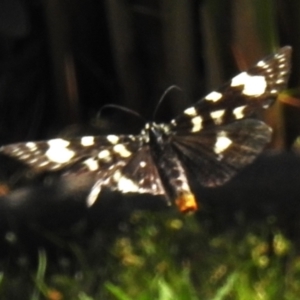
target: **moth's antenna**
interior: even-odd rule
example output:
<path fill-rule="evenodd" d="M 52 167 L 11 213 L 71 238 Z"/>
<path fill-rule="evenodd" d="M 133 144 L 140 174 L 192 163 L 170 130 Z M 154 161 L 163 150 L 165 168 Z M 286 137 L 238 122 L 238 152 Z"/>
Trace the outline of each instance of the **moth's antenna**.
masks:
<path fill-rule="evenodd" d="M 114 104 L 108 104 L 101 107 L 101 108 L 97 114 L 97 118 L 99 118 L 99 120 L 104 109 L 110 108 L 117 109 L 119 110 L 135 116 L 140 119 L 144 121 L 142 122 L 146 122 L 146 121 L 140 114 L 133 110 L 126 107 Z"/>
<path fill-rule="evenodd" d="M 155 120 L 155 117 L 159 108 L 161 104 L 165 99 L 167 94 L 173 90 L 175 90 L 175 89 L 182 92 L 184 91 L 179 87 L 177 85 L 173 85 L 171 86 L 165 90 L 157 104 L 153 114 L 153 120 Z"/>

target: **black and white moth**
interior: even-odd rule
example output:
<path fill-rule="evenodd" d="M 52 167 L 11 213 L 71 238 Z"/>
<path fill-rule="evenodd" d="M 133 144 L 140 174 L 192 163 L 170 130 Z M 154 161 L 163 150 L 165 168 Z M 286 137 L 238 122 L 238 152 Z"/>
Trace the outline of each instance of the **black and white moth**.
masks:
<path fill-rule="evenodd" d="M 291 47 L 283 47 L 274 54 L 260 61 L 247 71 L 240 73 L 219 89 L 211 92 L 192 106 L 186 109 L 178 116 L 169 123 L 160 124 L 153 122 L 147 123 L 139 135 L 125 135 L 85 136 L 68 140 L 59 138 L 46 141 L 19 143 L 3 146 L 0 152 L 23 162 L 39 172 L 59 170 L 71 166 L 76 166 L 76 172 L 90 172 L 94 175 L 95 181 L 87 199 L 87 203 L 90 207 L 97 199 L 103 187 L 124 193 L 145 193 L 164 196 L 169 203 L 176 203 L 181 212 L 197 210 L 197 204 L 188 180 L 188 174 L 193 177 L 202 185 L 212 187 L 222 185 L 235 175 L 239 170 L 253 161 L 270 140 L 272 131 L 270 127 L 261 121 L 249 118 L 259 109 L 269 107 L 276 98 L 279 92 L 286 87 L 290 69 Z"/>

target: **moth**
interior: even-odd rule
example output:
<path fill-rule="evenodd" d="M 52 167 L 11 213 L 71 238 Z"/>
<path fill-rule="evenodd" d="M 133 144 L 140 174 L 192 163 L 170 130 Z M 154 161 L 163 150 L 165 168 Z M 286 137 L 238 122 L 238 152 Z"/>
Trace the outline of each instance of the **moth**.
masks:
<path fill-rule="evenodd" d="M 197 202 L 188 179 L 192 177 L 201 185 L 209 187 L 214 187 L 222 185 L 230 179 L 241 169 L 252 162 L 259 154 L 271 139 L 272 129 L 263 122 L 252 117 L 258 110 L 267 108 L 275 101 L 279 92 L 286 87 L 290 71 L 291 47 L 286 46 L 264 59 L 246 71 L 240 73 L 220 88 L 208 94 L 168 123 L 147 122 L 139 135 L 124 135 L 86 136 L 70 139 L 57 138 L 45 141 L 18 143 L 4 146 L 0 148 L 0 152 L 16 159 L 26 164 L 39 173 L 60 170 L 72 166 L 76 166 L 76 172 L 91 172 L 94 177 L 94 184 L 87 198 L 87 206 L 93 205 L 104 187 L 124 193 L 133 193 L 157 195 L 163 196 L 169 204 L 176 204 L 181 212 L 193 211 L 197 209 Z"/>

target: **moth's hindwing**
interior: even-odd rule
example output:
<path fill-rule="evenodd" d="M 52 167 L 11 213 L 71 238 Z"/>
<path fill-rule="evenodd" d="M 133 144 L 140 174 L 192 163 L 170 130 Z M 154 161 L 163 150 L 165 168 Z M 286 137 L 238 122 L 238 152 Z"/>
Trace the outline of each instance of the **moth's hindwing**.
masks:
<path fill-rule="evenodd" d="M 261 121 L 252 119 L 247 119 L 216 127 L 211 127 L 196 134 L 191 134 L 174 136 L 172 141 L 173 145 L 177 152 L 179 157 L 189 174 L 196 178 L 198 182 L 205 186 L 213 187 L 221 185 L 230 179 L 241 169 L 252 162 L 259 154 L 270 140 L 272 132 L 271 128 Z"/>

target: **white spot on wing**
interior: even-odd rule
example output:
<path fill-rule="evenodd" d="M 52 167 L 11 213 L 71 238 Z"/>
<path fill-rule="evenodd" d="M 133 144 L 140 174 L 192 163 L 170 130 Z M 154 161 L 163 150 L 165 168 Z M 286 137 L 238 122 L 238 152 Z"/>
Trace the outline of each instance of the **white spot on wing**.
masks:
<path fill-rule="evenodd" d="M 82 146 L 92 146 L 94 143 L 94 137 L 92 136 L 86 136 L 81 138 L 81 142 Z"/>
<path fill-rule="evenodd" d="M 57 164 L 59 163 L 56 164 L 50 167 L 52 168 L 49 169 L 53 170 L 57 169 L 61 167 L 61 164 Z"/>
<path fill-rule="evenodd" d="M 139 190 L 139 188 L 137 184 L 136 184 L 130 179 L 123 176 L 119 179 L 118 184 L 118 190 L 119 190 L 125 193 L 134 192 L 138 192 Z"/>
<path fill-rule="evenodd" d="M 217 138 L 216 142 L 214 146 L 214 152 L 218 154 L 222 153 L 225 150 L 232 144 L 232 142 L 227 136 L 226 138 L 226 133 L 222 132 L 221 131 L 217 137 Z"/>
<path fill-rule="evenodd" d="M 267 103 L 262 106 L 265 110 L 266 109 L 269 108 L 270 104 Z"/>
<path fill-rule="evenodd" d="M 107 138 L 108 141 L 113 144 L 117 144 L 119 140 L 119 137 L 115 135 L 108 135 Z"/>
<path fill-rule="evenodd" d="M 285 81 L 281 78 L 280 78 L 276 80 L 276 84 L 283 84 L 284 82 Z"/>
<path fill-rule="evenodd" d="M 205 97 L 206 100 L 216 102 L 222 98 L 222 94 L 218 92 L 214 91 L 212 92 Z"/>
<path fill-rule="evenodd" d="M 71 143 L 67 141 L 62 139 L 54 139 L 48 141 L 49 148 L 45 154 L 50 161 L 62 164 L 63 163 L 65 163 L 69 161 L 74 157 L 75 153 L 75 152 L 71 150 L 66 148 L 66 147 Z"/>
<path fill-rule="evenodd" d="M 262 60 L 258 62 L 257 65 L 259 67 L 260 67 L 264 68 L 267 64 Z"/>
<path fill-rule="evenodd" d="M 17 148 L 12 149 L 11 152 L 12 153 L 16 154 L 17 156 L 19 151 L 21 153 L 24 151 L 20 151 L 20 149 L 16 147 Z"/>
<path fill-rule="evenodd" d="M 243 110 L 244 110 L 246 106 L 239 106 L 241 107 L 237 107 L 233 110 L 233 114 L 234 114 L 236 119 L 240 119 L 244 117 L 244 115 Z"/>
<path fill-rule="evenodd" d="M 37 162 L 39 160 L 36 158 L 31 159 L 28 163 L 30 164 L 33 164 Z"/>
<path fill-rule="evenodd" d="M 219 111 L 214 111 L 210 113 L 211 116 L 214 120 L 215 124 L 219 124 L 222 123 L 222 118 L 225 112 L 225 110 L 217 110 Z"/>
<path fill-rule="evenodd" d="M 83 162 L 87 167 L 88 167 L 90 171 L 94 171 L 98 170 L 99 166 L 97 161 L 95 159 L 91 158 L 88 159 Z"/>
<path fill-rule="evenodd" d="M 192 118 L 191 121 L 193 125 L 192 130 L 192 132 L 196 132 L 201 130 L 202 126 L 202 118 L 199 116 Z"/>
<path fill-rule="evenodd" d="M 280 71 L 279 74 L 280 76 L 284 76 L 289 72 L 285 71 Z M 272 77 L 274 77 L 273 75 Z"/>
<path fill-rule="evenodd" d="M 193 107 L 189 107 L 191 108 L 186 108 L 188 109 L 184 110 L 184 114 L 191 116 L 196 116 L 197 114 L 197 112 L 195 108 Z"/>
<path fill-rule="evenodd" d="M 114 173 L 113 178 L 116 182 L 122 177 L 120 176 L 122 176 L 120 171 L 118 170 Z"/>
<path fill-rule="evenodd" d="M 118 144 L 114 146 L 113 149 L 114 152 L 119 154 L 122 157 L 126 157 L 124 158 L 131 156 L 132 153 L 126 149 L 126 147 L 122 144 Z"/>
<path fill-rule="evenodd" d="M 43 161 L 45 162 L 41 162 L 39 165 L 39 167 L 42 167 L 47 165 L 50 163 L 47 161 Z"/>
<path fill-rule="evenodd" d="M 243 72 L 233 78 L 231 82 L 231 86 L 235 87 L 236 86 L 244 86 L 242 93 L 249 96 L 258 96 L 262 95 L 265 91 L 267 86 L 266 80 L 264 76 L 252 76 L 246 73 L 247 72 Z"/>
<path fill-rule="evenodd" d="M 146 162 L 144 161 L 140 161 L 139 165 L 140 165 L 141 168 L 144 168 L 146 166 Z"/>
<path fill-rule="evenodd" d="M 27 147 L 32 151 L 36 150 L 37 148 L 36 143 L 31 142 L 27 142 L 26 144 L 26 148 Z"/>
<path fill-rule="evenodd" d="M 285 65 L 286 60 L 284 56 L 278 56 L 278 61 L 284 65 Z"/>
<path fill-rule="evenodd" d="M 249 77 L 249 75 L 245 72 L 243 72 L 241 73 L 236 76 L 232 78 L 231 82 L 231 86 L 239 86 L 244 85 Z"/>
<path fill-rule="evenodd" d="M 50 147 L 65 147 L 69 146 L 70 142 L 66 140 L 58 138 L 56 139 L 49 140 L 48 142 L 47 142 Z"/>
<path fill-rule="evenodd" d="M 98 153 L 98 158 L 102 160 L 108 161 L 112 158 L 111 157 L 110 151 L 106 150 L 103 150 Z"/>

